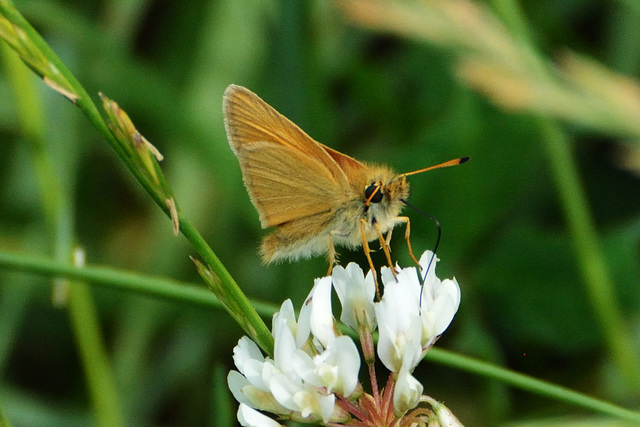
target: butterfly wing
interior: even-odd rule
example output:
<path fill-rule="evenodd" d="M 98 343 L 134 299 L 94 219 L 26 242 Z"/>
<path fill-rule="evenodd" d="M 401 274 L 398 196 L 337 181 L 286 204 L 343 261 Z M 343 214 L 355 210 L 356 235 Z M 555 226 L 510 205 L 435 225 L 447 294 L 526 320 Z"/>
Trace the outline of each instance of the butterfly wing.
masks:
<path fill-rule="evenodd" d="M 334 208 L 339 199 L 348 189 L 348 179 L 338 163 L 325 146 L 315 141 L 296 125 L 267 104 L 251 91 L 240 86 L 230 85 L 225 92 L 223 106 L 225 117 L 225 125 L 229 142 L 240 163 L 244 181 L 251 199 L 259 214 L 262 227 L 274 226 L 300 218 L 327 212 Z"/>
<path fill-rule="evenodd" d="M 364 164 L 347 155 L 343 154 L 322 144 L 318 143 L 321 147 L 339 166 L 348 178 L 354 174 L 356 174 L 363 169 L 368 168 Z"/>

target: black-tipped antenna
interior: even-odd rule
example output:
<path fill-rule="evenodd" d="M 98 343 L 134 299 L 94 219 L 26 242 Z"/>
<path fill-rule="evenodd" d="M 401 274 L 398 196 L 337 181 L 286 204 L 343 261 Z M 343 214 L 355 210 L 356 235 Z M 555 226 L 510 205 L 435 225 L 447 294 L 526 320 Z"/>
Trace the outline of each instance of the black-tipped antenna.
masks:
<path fill-rule="evenodd" d="M 426 280 L 427 275 L 436 255 L 437 250 L 440 242 L 442 232 L 441 231 L 441 226 L 439 220 L 434 216 L 413 205 L 406 200 L 402 199 L 401 201 L 408 207 L 414 210 L 420 214 L 431 219 L 435 223 L 437 230 L 437 237 L 431 257 L 427 266 L 423 278 L 421 275 L 421 281 L 422 285 L 423 285 Z M 420 305 L 422 301 L 422 293 L 424 287 L 422 286 L 419 297 Z"/>
<path fill-rule="evenodd" d="M 454 159 L 432 166 L 418 170 L 401 174 L 398 176 L 404 177 L 417 174 L 436 169 L 441 168 L 455 166 L 466 163 L 471 158 L 467 156 L 468 157 L 463 157 Z"/>
<path fill-rule="evenodd" d="M 425 272 L 424 276 L 421 276 L 421 281 L 422 285 L 419 298 L 420 305 L 422 301 L 422 294 L 427 275 L 436 255 L 437 250 L 441 237 L 441 226 L 438 219 L 403 199 L 401 200 L 404 204 L 422 215 L 431 219 L 436 225 L 438 232 L 435 246 Z M 398 177 L 404 177 L 440 168 L 448 167 L 463 164 L 469 161 L 471 157 L 462 157 L 453 159 L 437 165 L 414 171 L 398 175 Z"/>

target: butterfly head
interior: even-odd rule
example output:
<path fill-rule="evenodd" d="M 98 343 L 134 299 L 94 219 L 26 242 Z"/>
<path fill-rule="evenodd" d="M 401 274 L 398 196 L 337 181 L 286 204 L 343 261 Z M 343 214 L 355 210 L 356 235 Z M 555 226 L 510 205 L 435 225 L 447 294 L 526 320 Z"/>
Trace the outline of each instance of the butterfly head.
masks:
<path fill-rule="evenodd" d="M 378 171 L 381 173 L 371 175 L 371 179 L 366 182 L 363 189 L 363 196 L 365 212 L 370 212 L 375 218 L 386 217 L 393 217 L 397 216 L 402 208 L 402 199 L 408 198 L 409 192 L 409 184 L 404 176 L 400 175 L 396 175 L 387 169 Z"/>

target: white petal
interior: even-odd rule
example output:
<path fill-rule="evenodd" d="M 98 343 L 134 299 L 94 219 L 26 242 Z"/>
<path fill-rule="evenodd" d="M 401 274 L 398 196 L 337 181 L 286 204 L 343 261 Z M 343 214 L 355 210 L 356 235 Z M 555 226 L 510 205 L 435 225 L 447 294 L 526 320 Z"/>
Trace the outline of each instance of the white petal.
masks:
<path fill-rule="evenodd" d="M 331 387 L 325 382 L 325 386 L 328 390 L 336 393 L 342 396 L 347 397 L 351 395 L 357 387 L 361 360 L 356 345 L 350 337 L 346 336 L 341 336 L 336 339 L 323 355 L 317 356 L 317 359 L 321 359 L 325 364 L 335 367 L 331 372 L 335 372 L 335 381 Z"/>
<path fill-rule="evenodd" d="M 312 417 L 322 419 L 324 423 L 328 423 L 335 408 L 335 395 L 333 394 L 326 395 L 321 393 L 316 389 L 311 387 L 309 387 L 296 393 L 293 399 L 296 403 L 303 418 L 304 417 Z"/>
<path fill-rule="evenodd" d="M 422 384 L 411 375 L 406 369 L 402 369 L 398 375 L 395 386 L 393 399 L 395 416 L 400 416 L 407 411 L 416 407 L 422 394 L 423 390 Z"/>
<path fill-rule="evenodd" d="M 427 250 L 421 255 L 419 262 L 423 272 L 428 268 L 427 275 L 423 282 L 430 283 L 436 279 L 436 275 L 435 271 L 436 269 L 436 265 L 439 260 L 435 255 L 434 257 L 433 251 Z"/>
<path fill-rule="evenodd" d="M 378 326 L 379 334 L 377 349 L 378 356 L 384 365 L 392 372 L 397 372 L 400 367 L 397 361 L 398 358 L 396 354 L 395 345 L 397 336 L 396 331 L 395 324 L 392 323 L 394 319 L 392 316 L 388 316 L 381 310 L 376 309 L 376 314 L 379 322 Z M 380 307 L 379 304 L 376 308 Z"/>
<path fill-rule="evenodd" d="M 309 383 L 318 386 L 322 386 L 321 380 L 316 373 L 316 365 L 313 358 L 305 352 L 301 350 L 296 351 L 291 362 L 296 373 L 305 383 Z"/>
<path fill-rule="evenodd" d="M 315 338 L 326 348 L 336 337 L 334 326 L 334 319 L 332 314 L 331 297 L 332 281 L 330 276 L 326 276 L 315 281 L 312 300 L 309 304 L 311 307 L 311 315 L 310 320 L 311 330 Z"/>
<path fill-rule="evenodd" d="M 274 336 L 274 363 L 277 368 L 287 375 L 295 376 L 291 362 L 293 353 L 296 351 L 296 343 L 292 332 L 283 318 L 275 323 L 273 332 Z"/>
<path fill-rule="evenodd" d="M 414 293 L 418 295 L 420 288 L 420 280 L 415 267 L 411 267 L 402 269 L 398 266 L 396 266 L 396 274 L 394 275 L 389 267 L 385 267 L 381 268 L 382 280 L 385 287 L 385 293 L 386 291 L 386 287 L 392 284 L 397 284 L 402 283 L 410 289 Z"/>
<path fill-rule="evenodd" d="M 282 425 L 278 423 L 274 420 L 266 416 L 252 408 L 246 405 L 241 403 L 238 409 L 237 416 L 238 421 L 242 426 L 249 427 L 282 427 Z"/>
<path fill-rule="evenodd" d="M 275 414 L 286 414 L 290 412 L 287 408 L 283 407 L 275 398 L 272 393 L 260 390 L 255 387 L 249 385 L 242 388 L 242 392 L 248 400 L 248 403 L 244 402 L 250 406 L 260 410 Z"/>
<path fill-rule="evenodd" d="M 421 312 L 423 327 L 423 345 L 425 346 L 430 342 L 443 333 L 449 325 L 458 309 L 460 302 L 460 289 L 456 279 L 447 279 L 441 282 L 438 280 L 425 285 L 425 289 L 423 295 L 423 303 Z"/>
<path fill-rule="evenodd" d="M 315 370 L 320 383 L 326 385 L 327 391 L 331 393 L 337 392 L 336 389 L 341 388 L 339 370 L 337 366 L 333 364 L 319 363 Z"/>
<path fill-rule="evenodd" d="M 244 372 L 246 363 L 249 361 L 257 361 L 262 362 L 264 361 L 264 357 L 258 346 L 247 336 L 242 336 L 233 350 L 233 359 L 236 366 L 243 374 Z"/>
<path fill-rule="evenodd" d="M 302 390 L 302 383 L 298 381 L 292 381 L 290 378 L 283 374 L 276 374 L 271 379 L 269 387 L 274 397 L 278 403 L 292 411 L 299 411 L 299 407 L 294 400 L 295 395 Z"/>
<path fill-rule="evenodd" d="M 335 405 L 335 394 L 330 394 L 328 395 L 319 395 L 317 399 L 320 408 L 320 412 L 324 423 L 328 423 L 334 411 Z"/>
<path fill-rule="evenodd" d="M 275 375 L 278 375 L 282 373 L 274 364 L 272 360 L 267 360 L 262 366 L 261 376 L 261 380 L 262 388 L 267 391 L 270 391 L 269 385 L 272 377 Z M 256 382 L 251 384 L 258 386 Z"/>
<path fill-rule="evenodd" d="M 307 384 L 326 389 L 329 392 L 338 394 L 342 396 L 348 396 L 352 394 L 357 386 L 360 364 L 360 357 L 356 345 L 350 337 L 340 336 L 322 353 L 312 358 L 307 354 L 300 350 L 295 353 L 292 363 L 298 375 Z"/>
<path fill-rule="evenodd" d="M 228 375 L 227 379 L 227 383 L 230 390 L 232 394 L 237 401 L 241 403 L 245 403 L 250 404 L 250 402 L 245 396 L 242 392 L 242 388 L 250 384 L 246 378 L 241 374 L 237 371 L 231 370 Z"/>
<path fill-rule="evenodd" d="M 317 420 L 322 419 L 326 422 L 329 420 L 333 412 L 335 404 L 335 394 L 330 394 L 322 393 L 314 386 L 310 385 L 306 385 L 301 382 L 293 380 L 285 375 L 274 375 L 270 384 L 270 388 L 274 397 L 278 403 L 292 411 L 298 412 L 303 417 L 310 417 Z"/>
<path fill-rule="evenodd" d="M 405 369 L 412 372 L 422 359 L 423 355 L 423 349 L 421 341 L 419 337 L 415 336 L 412 341 L 408 342 L 402 354 L 401 370 Z"/>
<path fill-rule="evenodd" d="M 248 361 L 245 365 L 245 369 L 243 374 L 252 385 L 264 390 L 268 390 L 263 380 L 263 374 L 266 363 L 270 365 L 273 363 L 271 361 L 267 362 L 269 363 L 256 361 Z"/>
<path fill-rule="evenodd" d="M 404 280 L 396 282 L 394 278 L 385 287 L 385 291 L 381 301 L 375 306 L 378 323 L 379 335 L 377 350 L 379 358 L 387 368 L 393 372 L 398 372 L 407 361 L 419 361 L 422 351 L 422 325 L 418 303 L 418 297 L 415 292 L 414 285 Z M 407 369 L 411 370 L 416 366 L 408 366 Z M 406 352 L 411 353 L 406 356 Z"/>
<path fill-rule="evenodd" d="M 258 389 L 252 385 L 238 372 L 233 370 L 229 372 L 227 380 L 228 386 L 234 397 L 237 401 L 255 408 L 277 414 L 283 414 L 287 413 L 287 409 L 282 406 L 278 403 L 270 392 Z"/>
<path fill-rule="evenodd" d="M 385 266 L 380 269 L 383 283 L 385 286 L 390 283 L 395 282 L 395 277 L 388 266 Z"/>
<path fill-rule="evenodd" d="M 307 345 L 308 339 L 311 333 L 311 303 L 313 299 L 313 293 L 314 289 L 312 288 L 301 308 L 298 320 L 298 328 L 295 335 L 296 348 L 302 348 Z"/>
<path fill-rule="evenodd" d="M 375 327 L 375 311 L 373 302 L 375 294 L 375 284 L 371 270 L 365 278 L 363 271 L 356 263 L 351 263 L 347 265 L 346 269 L 340 266 L 334 268 L 332 276 L 335 289 L 342 306 L 341 321 L 350 327 L 354 330 L 358 330 L 358 323 L 368 325 L 369 330 L 373 331 Z"/>
<path fill-rule="evenodd" d="M 283 302 L 279 311 L 275 313 L 272 319 L 272 331 L 275 331 L 275 326 L 278 321 L 284 321 L 292 332 L 295 333 L 297 326 L 293 304 L 291 300 L 289 298 Z"/>
<path fill-rule="evenodd" d="M 263 390 L 268 390 L 262 380 L 262 372 L 265 361 L 264 357 L 256 344 L 246 336 L 244 336 L 239 340 L 238 344 L 233 351 L 233 358 L 236 366 L 249 383 Z"/>
<path fill-rule="evenodd" d="M 437 319 L 434 325 L 434 334 L 439 335 L 443 333 L 449 325 L 458 309 L 460 300 L 460 290 L 456 280 L 445 279 L 441 284 L 439 292 L 434 301 L 432 311 L 437 314 Z"/>

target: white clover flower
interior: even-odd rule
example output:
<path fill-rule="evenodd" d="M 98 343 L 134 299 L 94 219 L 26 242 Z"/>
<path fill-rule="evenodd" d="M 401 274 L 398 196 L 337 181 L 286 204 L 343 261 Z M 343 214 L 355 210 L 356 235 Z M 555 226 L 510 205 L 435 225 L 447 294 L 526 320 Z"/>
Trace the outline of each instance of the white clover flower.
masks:
<path fill-rule="evenodd" d="M 266 361 L 255 343 L 245 336 L 240 339 L 239 343 L 234 349 L 234 360 L 240 372 L 234 370 L 230 371 L 227 379 L 229 388 L 236 400 L 254 408 L 270 412 L 276 414 L 286 414 L 290 412 L 275 400 L 267 385 L 263 380 L 263 373 L 272 371 L 273 365 L 270 361 Z M 251 359 L 251 355 L 256 355 L 255 349 L 258 354 L 256 359 Z"/>
<path fill-rule="evenodd" d="M 336 339 L 336 334 L 332 312 L 331 296 L 332 284 L 332 278 L 328 276 L 316 280 L 305 305 L 310 310 L 310 328 L 313 335 L 325 349 Z"/>
<path fill-rule="evenodd" d="M 426 277 L 422 293 L 421 315 L 423 331 L 423 348 L 428 349 L 435 341 L 448 327 L 459 307 L 461 295 L 459 286 L 455 278 L 441 281 L 435 274 L 436 266 L 434 262 L 430 267 Z M 433 254 L 431 251 L 426 251 L 422 256 L 420 260 L 420 265 L 426 268 Z"/>
<path fill-rule="evenodd" d="M 272 393 L 278 403 L 296 413 L 299 413 L 303 419 L 316 420 L 321 420 L 325 423 L 329 421 L 334 410 L 335 399 L 335 395 L 325 393 L 320 389 L 314 386 L 305 384 L 299 377 L 289 375 L 282 373 L 276 373 L 272 378 L 269 385 Z"/>
<path fill-rule="evenodd" d="M 339 266 L 334 267 L 332 276 L 333 284 L 339 299 L 342 306 L 342 310 L 340 320 L 354 330 L 358 330 L 359 325 L 366 325 L 369 331 L 375 330 L 376 324 L 375 307 L 374 309 L 375 286 L 373 275 L 371 271 L 365 276 L 360 266 L 355 263 L 349 263 L 346 268 Z"/>
<path fill-rule="evenodd" d="M 435 263 L 431 263 L 424 284 L 420 284 L 418 273 L 415 267 L 402 269 L 394 276 L 389 267 L 381 268 L 382 277 L 385 288 L 382 300 L 376 304 L 376 313 L 379 327 L 378 355 L 387 368 L 393 372 L 399 372 L 404 366 L 411 372 L 422 358 L 422 353 L 432 346 L 435 341 L 449 325 L 459 306 L 460 300 L 460 290 L 456 279 L 440 280 L 435 274 Z M 424 269 L 429 265 L 433 252 L 427 250 L 419 260 Z"/>
<path fill-rule="evenodd" d="M 274 314 L 272 321 L 272 334 L 276 331 L 275 325 L 281 318 L 285 321 L 287 326 L 295 337 L 296 347 L 300 348 L 304 346 L 311 332 L 310 329 L 309 314 L 308 310 L 305 310 L 306 306 L 303 306 L 297 322 L 296 319 L 293 304 L 289 298 L 283 302 L 279 311 Z"/>
<path fill-rule="evenodd" d="M 377 350 L 378 356 L 383 363 L 391 372 L 398 373 L 404 367 L 407 371 L 412 371 L 422 358 L 422 322 L 420 317 L 419 296 L 420 286 L 414 268 L 403 269 L 398 273 L 397 278 L 393 276 L 389 268 L 382 268 L 382 276 L 385 287 L 382 300 L 374 305 L 377 318 L 379 333 Z"/>
<path fill-rule="evenodd" d="M 248 409 L 253 408 L 301 421 L 322 421 L 323 423 L 344 421 L 349 418 L 342 409 L 335 406 L 337 396 L 349 396 L 357 388 L 360 359 L 356 344 L 347 336 L 336 336 L 331 311 L 331 277 L 318 279 L 296 323 L 292 302 L 288 300 L 283 303 L 279 312 L 273 316 L 272 333 L 274 337 L 274 359 L 265 358 L 256 344 L 247 337 L 242 337 L 234 349 L 234 362 L 239 371 L 231 371 L 228 376 L 228 385 L 236 400 L 247 407 L 238 412 L 238 420 L 247 425 L 260 425 L 256 420 L 261 420 L 264 415 Z M 309 346 L 309 337 L 313 338 L 315 345 Z"/>
<path fill-rule="evenodd" d="M 375 303 L 375 283 L 371 271 L 366 277 L 360 267 L 352 263 L 345 268 L 335 266 L 333 276 L 317 279 L 297 318 L 290 300 L 285 301 L 273 318 L 274 358 L 264 357 L 258 346 L 247 337 L 241 338 L 234 350 L 233 359 L 238 370 L 228 374 L 229 389 L 240 404 L 237 415 L 242 426 L 280 426 L 262 412 L 274 414 L 283 419 L 337 425 L 344 423 L 356 425 L 408 425 L 431 423 L 425 416 L 425 408 L 415 408 L 420 404 L 430 403 L 437 415 L 436 422 L 460 425 L 448 409 L 423 394 L 423 385 L 411 374 L 425 353 L 450 324 L 460 303 L 460 289 L 455 279 L 439 280 L 435 274 L 435 263 L 431 264 L 422 285 L 417 268 L 397 269 L 395 276 L 387 266 L 381 269 L 384 292 L 382 299 Z M 341 321 L 358 333 L 363 354 L 368 365 L 372 388 L 372 394 L 364 393 L 358 379 L 361 362 L 359 352 L 352 338 L 340 334 L 332 313 L 331 294 L 332 282 L 342 306 Z M 378 390 L 375 368 L 377 358 L 392 372 L 384 389 Z M 426 268 L 433 254 L 427 250 L 421 257 L 420 264 Z M 378 326 L 377 357 L 372 332 Z"/>
<path fill-rule="evenodd" d="M 422 387 L 410 374 L 421 360 L 425 351 L 429 349 L 451 322 L 460 302 L 460 292 L 457 281 L 449 279 L 442 281 L 435 276 L 435 263 L 429 265 L 433 252 L 427 251 L 422 255 L 420 263 L 424 268 L 429 267 L 424 284 L 420 284 L 417 268 L 396 269 L 400 271 L 394 276 L 390 268 L 381 268 L 382 279 L 385 286 L 383 298 L 375 306 L 379 332 L 378 347 L 378 357 L 389 370 L 397 374 L 394 396 L 394 408 L 396 416 L 418 405 Z"/>
<path fill-rule="evenodd" d="M 244 376 L 250 379 L 255 379 L 254 383 L 261 385 L 264 390 L 264 385 L 257 383 L 260 381 L 262 366 L 264 362 L 264 358 L 258 346 L 246 336 L 243 336 L 239 341 L 233 352 L 233 359 L 236 366 Z"/>
<path fill-rule="evenodd" d="M 394 394 L 393 396 L 394 412 L 398 416 L 417 406 L 420 400 L 423 390 L 423 385 L 414 377 L 410 374 L 408 370 L 404 368 L 400 370 L 396 379 Z"/>
<path fill-rule="evenodd" d="M 360 367 L 360 357 L 356 345 L 350 337 L 340 336 L 335 339 L 324 352 L 313 357 L 302 351 L 298 351 L 295 356 L 293 362 L 295 370 L 306 383 L 325 388 L 330 392 L 348 397 L 355 391 L 358 381 L 357 375 Z"/>

